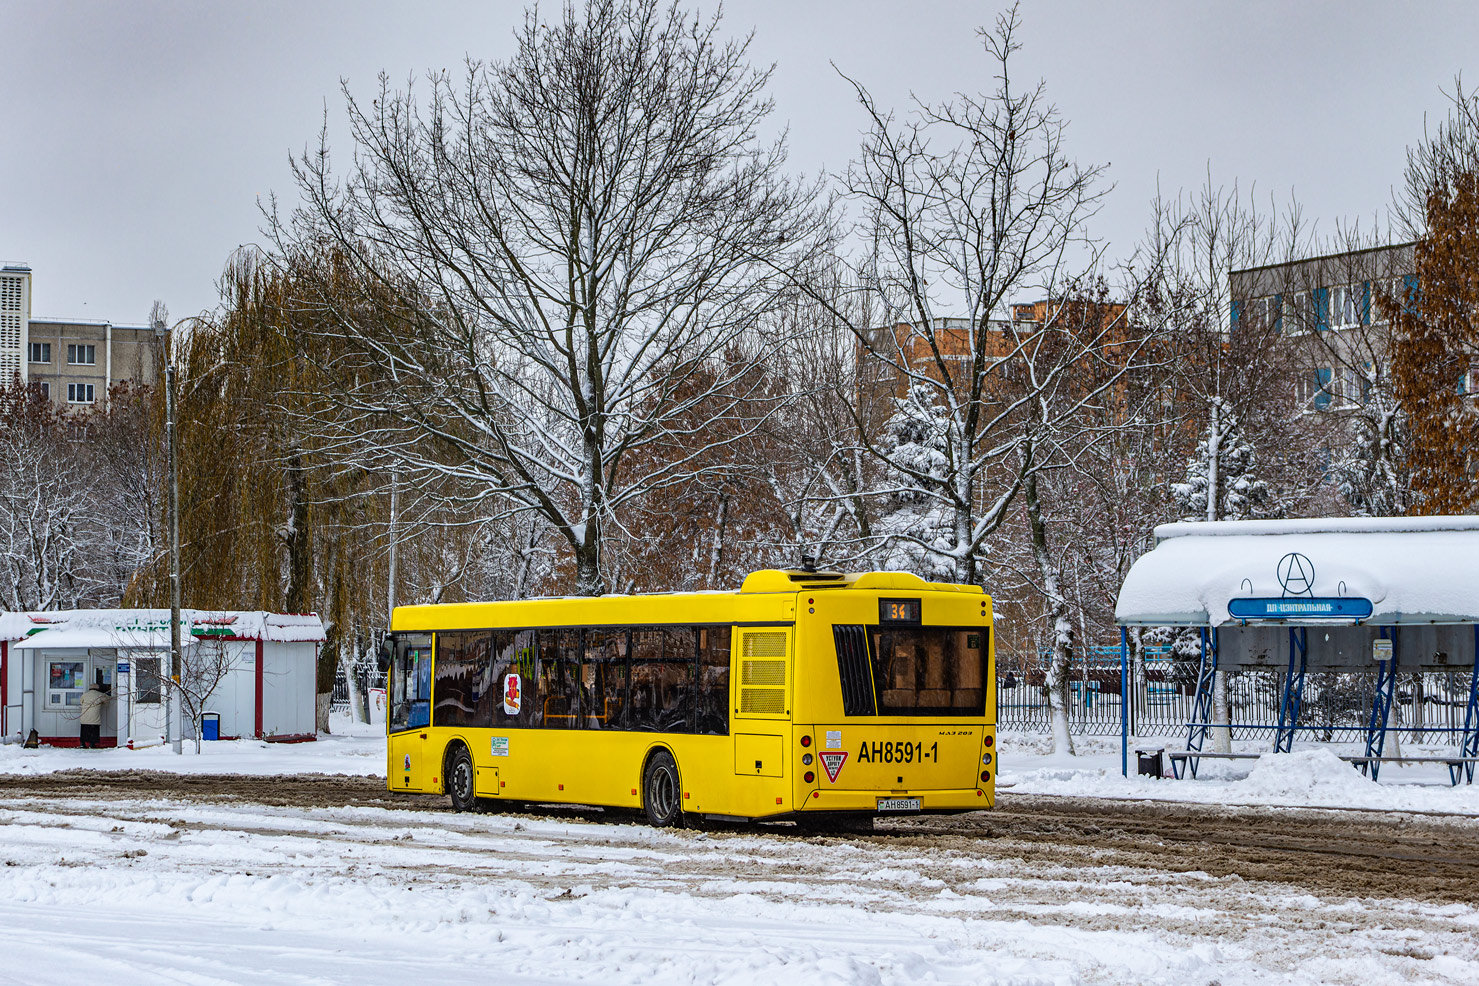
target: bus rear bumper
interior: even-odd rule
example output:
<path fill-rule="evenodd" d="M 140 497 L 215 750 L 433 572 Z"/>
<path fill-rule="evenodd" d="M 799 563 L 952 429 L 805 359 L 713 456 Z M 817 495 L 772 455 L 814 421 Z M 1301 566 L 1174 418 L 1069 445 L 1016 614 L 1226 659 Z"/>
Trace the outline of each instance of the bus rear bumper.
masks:
<path fill-rule="evenodd" d="M 918 800 L 918 812 L 947 811 L 955 812 L 987 809 L 994 805 L 994 787 L 962 789 L 937 789 L 881 793 L 877 791 L 813 790 L 796 807 L 796 812 L 817 811 L 853 811 L 874 813 L 883 816 L 894 814 L 911 814 L 914 810 L 880 810 L 879 801 Z"/>

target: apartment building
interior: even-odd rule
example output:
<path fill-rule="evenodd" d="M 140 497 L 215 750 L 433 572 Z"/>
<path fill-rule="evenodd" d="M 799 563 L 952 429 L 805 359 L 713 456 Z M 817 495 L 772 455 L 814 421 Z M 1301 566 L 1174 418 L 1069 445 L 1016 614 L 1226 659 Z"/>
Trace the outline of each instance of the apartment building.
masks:
<path fill-rule="evenodd" d="M 25 378 L 25 350 L 30 309 L 31 268 L 22 263 L 0 263 L 0 380 L 8 381 L 18 374 Z"/>
<path fill-rule="evenodd" d="M 1387 311 L 1416 287 L 1414 243 L 1405 243 L 1345 252 L 1235 271 L 1230 274 L 1230 331 L 1269 331 L 1289 341 L 1300 363 L 1295 398 L 1306 411 L 1336 411 L 1365 405 L 1372 380 L 1384 377 L 1392 343 Z M 1455 382 L 1470 389 L 1479 379 Z"/>
<path fill-rule="evenodd" d="M 111 387 L 120 383 L 152 385 L 158 377 L 160 344 L 149 325 L 83 319 L 31 317 L 31 269 L 25 264 L 10 263 L 0 266 L 0 378 L 8 382 L 18 376 L 23 383 L 33 383 L 55 404 L 79 408 L 104 407 Z"/>

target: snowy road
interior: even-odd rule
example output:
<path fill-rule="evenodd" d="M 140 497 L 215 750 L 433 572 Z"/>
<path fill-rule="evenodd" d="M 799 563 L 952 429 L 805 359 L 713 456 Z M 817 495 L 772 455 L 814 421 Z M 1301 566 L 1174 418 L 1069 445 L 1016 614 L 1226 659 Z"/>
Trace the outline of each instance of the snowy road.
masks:
<path fill-rule="evenodd" d="M 668 832 L 547 814 L 458 816 L 415 803 L 403 808 L 377 807 L 373 780 L 348 778 L 251 779 L 268 805 L 213 790 L 242 779 L 178 778 L 152 798 L 117 781 L 67 778 L 0 780 L 0 983 L 220 983 L 597 982 L 976 983 L 1471 983 L 1479 981 L 1479 920 L 1472 874 L 1456 861 L 1479 840 L 1471 822 L 1394 819 L 1392 852 L 1372 854 L 1374 820 L 1358 814 L 1176 807 L 1179 816 L 1132 804 L 1122 814 L 1048 798 L 1022 799 L 989 816 L 920 821 L 872 839 L 802 838 L 775 831 Z M 1150 849 L 1156 826 L 1185 833 L 1200 813 L 1204 830 L 1245 831 L 1248 857 L 1291 883 L 1239 875 L 1232 849 L 1214 851 L 1209 873 L 1190 866 L 1181 837 Z M 1418 872 L 1460 870 L 1458 881 L 1401 885 L 1426 899 L 1392 898 L 1393 883 L 1313 880 L 1304 856 L 1330 858 L 1332 871 L 1358 873 L 1365 854 L 1378 874 L 1391 858 Z M 1320 830 L 1351 832 L 1349 854 L 1314 847 Z M 1262 828 L 1295 846 L 1271 851 Z M 358 790 L 344 807 L 313 805 Z"/>

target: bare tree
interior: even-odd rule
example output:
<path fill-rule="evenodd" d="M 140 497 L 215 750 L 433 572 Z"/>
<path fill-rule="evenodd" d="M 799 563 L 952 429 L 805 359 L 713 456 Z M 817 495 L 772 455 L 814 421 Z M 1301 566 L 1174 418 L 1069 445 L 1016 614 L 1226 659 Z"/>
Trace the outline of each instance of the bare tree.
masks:
<path fill-rule="evenodd" d="M 1141 286 L 1159 262 L 1155 255 L 1138 257 L 1139 273 L 1126 278 L 1120 303 L 1083 318 L 1083 306 L 1065 301 L 1093 282 L 1101 250 L 1086 229 L 1104 192 L 1102 167 L 1078 165 L 1065 151 L 1065 124 L 1041 83 L 1019 89 L 1011 73 L 1020 20 L 1015 7 L 980 36 L 994 76 L 989 93 L 959 94 L 939 105 L 918 100 L 903 119 L 881 108 L 862 84 L 854 84 L 870 125 L 860 156 L 842 180 L 864 246 L 852 262 L 852 280 L 868 289 L 879 321 L 851 326 L 861 348 L 893 392 L 895 408 L 884 434 L 859 432 L 860 443 L 883 467 L 884 482 L 871 492 L 895 501 L 881 532 L 890 542 L 889 554 L 933 575 L 965 583 L 978 582 L 990 538 L 1007 522 L 1020 494 L 1028 494 L 1028 511 L 1041 507 L 1039 473 L 1064 466 L 1080 446 L 1087 412 L 1103 403 L 1141 362 L 1150 333 L 1131 318 Z M 1033 523 L 1035 580 L 1052 626 L 1052 693 L 1061 694 L 1074 644 L 1066 599 L 1045 524 Z M 1054 700 L 1055 735 L 1070 746 L 1061 697 Z M 1043 300 L 1021 318 L 1009 305 L 1028 292 Z"/>
<path fill-rule="evenodd" d="M 178 681 L 164 675 L 159 678 L 162 687 L 173 691 L 181 703 L 185 717 L 194 724 L 195 752 L 201 753 L 202 732 L 202 715 L 215 691 L 236 666 L 233 662 L 230 650 L 224 642 L 198 638 L 192 646 L 181 648 L 179 676 Z"/>
<path fill-rule="evenodd" d="M 879 322 L 851 327 L 868 357 L 878 362 L 918 418 L 938 421 L 941 462 L 919 460 L 914 442 L 895 455 L 873 436 L 859 435 L 869 452 L 884 462 L 893 484 L 882 495 L 905 489 L 928 500 L 938 521 L 927 531 L 895 529 L 890 536 L 940 558 L 956 582 L 975 583 L 984 547 L 1031 474 L 1051 459 L 1046 436 L 1076 412 L 1092 391 L 1067 399 L 1066 378 L 1109 346 L 1126 344 L 1126 322 L 1114 318 L 1085 336 L 1060 332 L 1060 306 L 1049 305 L 1041 321 L 1008 319 L 1008 300 L 1028 290 L 1050 298 L 1067 289 L 1066 256 L 1074 248 L 1095 252 L 1084 228 L 1102 194 L 1101 168 L 1078 166 L 1063 150 L 1065 125 L 1040 84 L 1018 91 L 1010 73 L 1019 21 L 1015 8 L 980 37 L 995 74 L 992 92 L 977 96 L 961 94 L 939 105 L 918 101 L 903 121 L 881 108 L 861 84 L 854 85 L 871 125 L 859 159 L 844 176 L 845 196 L 858 215 L 858 233 L 867 246 L 853 263 L 855 280 L 872 292 Z"/>
<path fill-rule="evenodd" d="M 1284 265 L 1309 254 L 1310 232 L 1297 205 L 1262 207 L 1251 193 L 1245 198 L 1236 183 L 1229 187 L 1215 185 L 1210 177 L 1197 193 L 1170 202 L 1155 200 L 1149 240 L 1164 244 L 1165 265 L 1151 295 L 1154 303 L 1148 316 L 1161 322 L 1182 370 L 1167 381 L 1172 403 L 1181 411 L 1176 435 L 1188 453 L 1188 472 L 1172 485 L 1181 502 L 1183 519 L 1213 521 L 1280 514 L 1304 504 L 1321 489 L 1323 470 L 1314 467 L 1321 441 L 1310 434 L 1323 424 L 1300 414 L 1295 389 L 1304 364 L 1280 317 L 1264 302 L 1279 289 L 1250 288 L 1233 283 L 1242 273 L 1259 285 Z M 1225 677 L 1218 675 L 1213 699 L 1213 749 L 1226 753 L 1231 747 Z"/>
<path fill-rule="evenodd" d="M 1461 75 L 1456 75 L 1451 92 L 1445 92 L 1449 105 L 1445 118 L 1429 129 L 1425 126 L 1423 139 L 1408 148 L 1402 186 L 1397 190 L 1392 207 L 1393 224 L 1399 236 L 1408 240 L 1422 239 L 1429 231 L 1429 202 L 1434 193 L 1451 197 L 1456 191 L 1455 183 L 1464 175 L 1479 173 L 1479 94 L 1465 89 Z"/>
<path fill-rule="evenodd" d="M 774 344 L 762 330 L 790 257 L 814 227 L 810 191 L 783 178 L 784 144 L 762 144 L 756 135 L 772 107 L 764 92 L 769 74 L 747 65 L 748 41 L 722 41 L 717 18 L 704 21 L 652 0 L 590 0 L 547 24 L 530 13 L 508 63 L 469 63 L 461 80 L 433 74 L 424 103 L 411 87 L 395 92 L 385 79 L 368 109 L 345 90 L 356 155 L 342 180 L 331 173 L 326 142 L 294 165 L 305 204 L 286 221 L 271 216 L 271 231 L 284 257 L 318 285 L 300 300 L 323 318 L 343 352 L 326 367 L 338 382 L 340 436 L 361 457 L 404 472 L 413 484 L 437 475 L 465 479 L 539 517 L 569 548 L 578 593 L 603 592 L 602 546 L 623 507 L 651 491 L 700 473 L 711 426 L 733 417 L 750 396 L 751 368 Z M 642 455 L 657 442 L 688 449 L 674 458 Z M 347 283 L 357 289 L 351 306 L 336 289 Z M 749 361 L 719 359 L 738 346 Z M 316 263 L 328 245 L 336 263 Z"/>
<path fill-rule="evenodd" d="M 1378 226 L 1364 231 L 1359 224 L 1347 224 L 1313 250 L 1320 255 L 1282 270 L 1261 291 L 1278 293 L 1266 305 L 1265 318 L 1276 318 L 1282 334 L 1291 338 L 1284 348 L 1296 357 L 1298 410 L 1302 416 L 1324 418 L 1323 427 L 1310 429 L 1325 439 L 1330 449 L 1330 473 L 1350 511 L 1365 516 L 1399 516 L 1412 506 L 1408 417 L 1397 392 L 1392 360 L 1397 347 L 1397 326 L 1415 265 L 1413 244 L 1394 244 Z"/>
<path fill-rule="evenodd" d="M 23 611 L 117 604 L 131 575 L 150 555 L 152 514 L 146 485 L 150 474 L 147 427 L 136 401 L 115 388 L 107 412 L 59 412 L 36 385 L 17 382 L 0 389 L 0 609 Z"/>

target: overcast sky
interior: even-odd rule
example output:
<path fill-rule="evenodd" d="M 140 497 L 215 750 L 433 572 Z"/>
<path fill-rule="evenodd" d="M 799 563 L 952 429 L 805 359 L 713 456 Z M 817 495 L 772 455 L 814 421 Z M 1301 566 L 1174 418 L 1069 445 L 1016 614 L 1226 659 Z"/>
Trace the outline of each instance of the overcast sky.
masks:
<path fill-rule="evenodd" d="M 510 53 L 519 2 L 281 2 L 199 3 L 0 0 L 5 43 L 0 48 L 0 261 L 27 261 L 34 269 L 33 314 L 143 322 L 156 296 L 178 317 L 216 305 L 215 280 L 236 245 L 260 241 L 259 197 L 294 197 L 287 156 L 314 139 L 326 104 L 333 128 L 342 118 L 339 78 L 367 93 L 382 69 L 395 78 L 458 65 L 466 54 L 494 60 Z M 1127 254 L 1142 231 L 1156 183 L 1169 192 L 1202 184 L 1209 165 L 1216 179 L 1294 195 L 1326 232 L 1340 219 L 1383 214 L 1401 174 L 1405 145 L 1420 138 L 1425 115 L 1441 117 L 1453 76 L 1479 57 L 1479 4 L 1471 2 L 1389 3 L 1039 0 L 1025 3 L 1019 78 L 1041 77 L 1069 122 L 1069 150 L 1082 161 L 1108 163 L 1115 189 L 1095 225 L 1114 253 Z M 861 117 L 831 63 L 867 84 L 886 105 L 986 88 L 991 82 L 973 30 L 999 12 L 994 4 L 810 0 L 728 0 L 724 22 L 731 33 L 755 32 L 755 61 L 777 63 L 773 84 L 778 120 L 790 127 L 793 166 L 803 172 L 841 170 L 857 146 Z"/>

